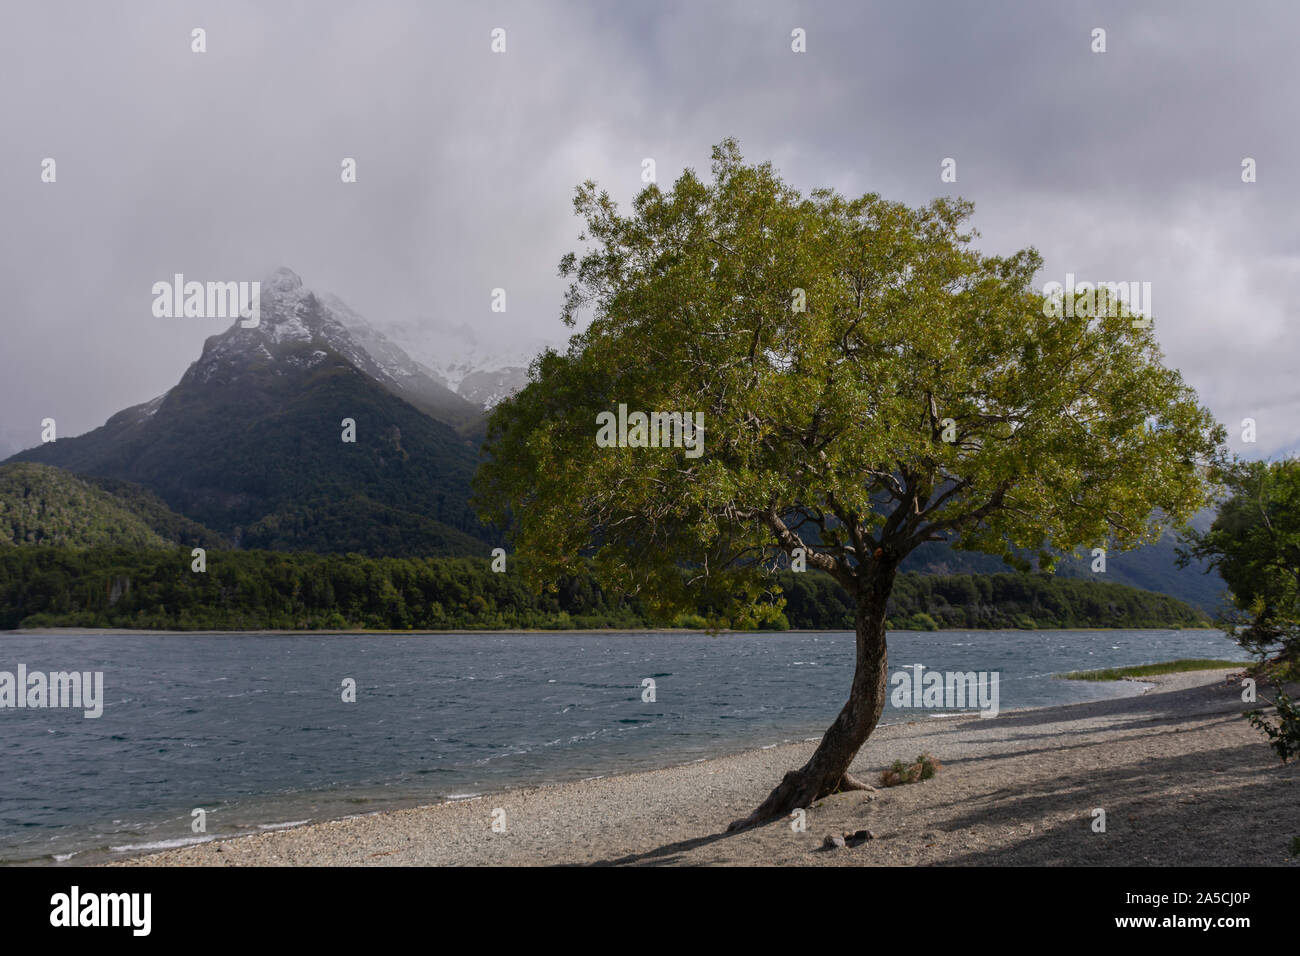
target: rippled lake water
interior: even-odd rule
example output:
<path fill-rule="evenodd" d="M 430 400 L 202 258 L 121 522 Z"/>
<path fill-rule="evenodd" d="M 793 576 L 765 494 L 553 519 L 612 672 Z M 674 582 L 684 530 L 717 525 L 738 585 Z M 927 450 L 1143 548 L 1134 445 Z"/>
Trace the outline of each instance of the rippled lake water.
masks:
<path fill-rule="evenodd" d="M 0 709 L 0 862 L 90 862 L 202 838 L 191 832 L 191 810 L 207 810 L 207 839 L 311 820 L 458 798 L 512 787 L 678 764 L 752 747 L 819 736 L 844 702 L 852 669 L 853 637 L 845 632 L 739 634 L 586 632 L 582 633 L 414 635 L 20 634 L 0 635 L 0 671 L 103 671 L 105 706 L 98 720 L 71 709 Z M 1089 683 L 1057 680 L 1055 673 L 1191 657 L 1245 659 L 1237 647 L 1216 630 L 891 632 L 890 672 L 916 662 L 937 670 L 999 671 L 1002 710 L 1140 693 L 1141 685 L 1125 682 Z M 884 722 L 927 718 L 926 712 L 886 707 Z M 356 680 L 356 703 L 342 701 L 346 678 Z M 655 702 L 643 701 L 643 679 L 655 680 Z"/>

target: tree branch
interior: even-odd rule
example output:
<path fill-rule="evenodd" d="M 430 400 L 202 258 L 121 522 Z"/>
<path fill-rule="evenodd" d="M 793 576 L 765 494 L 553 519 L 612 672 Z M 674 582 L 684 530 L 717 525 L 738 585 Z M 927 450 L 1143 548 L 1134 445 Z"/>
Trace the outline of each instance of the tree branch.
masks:
<path fill-rule="evenodd" d="M 781 518 L 774 505 L 762 515 L 763 520 L 774 533 L 780 546 L 791 556 L 795 549 L 803 549 L 807 563 L 830 574 L 851 593 L 855 590 L 855 582 L 853 576 L 842 564 L 829 555 L 816 551 L 805 544 L 799 535 L 789 528 Z"/>

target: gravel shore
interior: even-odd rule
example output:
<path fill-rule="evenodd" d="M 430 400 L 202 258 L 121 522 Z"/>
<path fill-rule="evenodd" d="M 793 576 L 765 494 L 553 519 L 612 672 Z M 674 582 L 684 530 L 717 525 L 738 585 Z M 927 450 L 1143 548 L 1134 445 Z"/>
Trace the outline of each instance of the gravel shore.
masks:
<path fill-rule="evenodd" d="M 929 781 L 894 788 L 834 795 L 806 809 L 806 831 L 796 832 L 788 819 L 735 835 L 724 835 L 726 824 L 752 810 L 787 771 L 803 764 L 816 742 L 785 745 L 665 769 L 529 789 L 190 846 L 119 862 L 113 865 L 496 865 L 611 864 L 860 866 L 865 865 L 1300 865 L 1287 848 L 1300 831 L 1300 764 L 1282 765 L 1259 732 L 1245 722 L 1239 685 L 1225 669 L 1147 678 L 1150 689 L 1142 696 L 1005 712 L 994 718 L 945 718 L 884 727 L 872 735 L 852 770 L 872 783 L 896 759 L 910 761 L 925 750 L 941 760 L 944 769 Z M 826 835 L 870 829 L 875 837 L 856 846 L 822 850 Z M 494 809 L 504 811 L 505 833 L 493 832 Z M 1094 832 L 1094 809 L 1105 810 L 1105 832 Z"/>

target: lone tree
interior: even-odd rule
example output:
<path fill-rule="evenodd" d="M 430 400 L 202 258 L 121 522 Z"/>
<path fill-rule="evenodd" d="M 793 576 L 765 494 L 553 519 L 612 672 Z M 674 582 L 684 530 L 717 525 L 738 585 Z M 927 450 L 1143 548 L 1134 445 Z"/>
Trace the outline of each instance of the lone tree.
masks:
<path fill-rule="evenodd" d="M 602 584 L 639 594 L 656 615 L 713 607 L 719 620 L 750 624 L 772 610 L 771 571 L 787 555 L 832 575 L 856 601 L 856 661 L 849 697 L 806 765 L 789 773 L 757 809 L 731 829 L 764 822 L 839 790 L 864 788 L 847 770 L 881 716 L 887 690 L 886 606 L 900 562 L 922 542 L 945 540 L 1028 567 L 1027 553 L 1049 568 L 1056 552 L 1087 546 L 1130 547 L 1159 535 L 1159 519 L 1183 522 L 1206 500 L 1203 463 L 1215 453 L 1223 433 L 1176 372 L 1163 366 L 1149 323 L 1121 313 L 1109 292 L 1049 301 L 1030 284 L 1042 261 L 1033 249 L 1002 258 L 971 249 L 970 203 L 941 198 L 918 210 L 869 194 L 852 200 L 824 188 L 802 197 L 767 165 L 746 165 L 734 140 L 714 147 L 711 183 L 687 170 L 666 193 L 653 184 L 640 191 L 628 216 L 590 181 L 575 192 L 586 252 L 564 256 L 559 271 L 572 279 L 562 314 L 568 326 L 588 308 L 593 319 L 562 354 L 548 350 L 533 363 L 528 385 L 494 412 L 476 485 L 482 516 L 511 529 L 520 567 L 537 587 L 573 570 L 587 553 Z M 632 412 L 704 413 L 703 454 L 653 444 Z M 628 406 L 627 446 L 598 446 L 598 415 Z"/>

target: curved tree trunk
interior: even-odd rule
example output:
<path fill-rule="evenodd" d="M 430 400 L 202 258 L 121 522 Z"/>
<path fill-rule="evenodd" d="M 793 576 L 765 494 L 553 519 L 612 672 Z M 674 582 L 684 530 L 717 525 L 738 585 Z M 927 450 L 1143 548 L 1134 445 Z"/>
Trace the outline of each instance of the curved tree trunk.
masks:
<path fill-rule="evenodd" d="M 838 791 L 869 789 L 866 785 L 849 776 L 848 769 L 863 744 L 876 726 L 882 713 L 887 693 L 887 653 L 885 623 L 886 605 L 893 581 L 893 570 L 881 570 L 859 595 L 856 617 L 856 663 L 849 699 L 825 734 L 809 761 L 800 769 L 788 772 L 762 804 L 747 817 L 731 823 L 727 831 L 736 831 L 787 815 L 797 808 L 806 808 L 816 800 Z"/>

